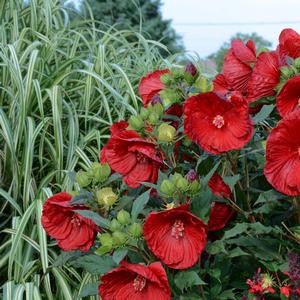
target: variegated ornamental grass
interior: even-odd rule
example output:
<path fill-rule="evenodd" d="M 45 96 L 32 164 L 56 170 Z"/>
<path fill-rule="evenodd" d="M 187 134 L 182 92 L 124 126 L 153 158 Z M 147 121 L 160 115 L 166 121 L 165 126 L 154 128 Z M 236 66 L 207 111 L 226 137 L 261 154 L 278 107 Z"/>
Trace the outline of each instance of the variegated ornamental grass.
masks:
<path fill-rule="evenodd" d="M 146 40 L 141 34 L 128 31 L 118 31 L 108 27 L 106 31 L 100 31 L 95 20 L 71 22 L 68 11 L 55 0 L 30 0 L 27 4 L 18 0 L 0 1 L 0 204 L 1 213 L 0 276 L 4 299 L 35 299 L 78 299 L 83 286 L 96 280 L 91 274 L 80 272 L 71 267 L 49 267 L 58 255 L 53 243 L 47 244 L 47 239 L 40 223 L 43 200 L 59 190 L 68 190 L 72 183 L 69 174 L 77 167 L 85 169 L 97 160 L 102 143 L 108 136 L 108 129 L 113 122 L 123 118 L 128 114 L 135 114 L 140 100 L 136 95 L 137 85 L 141 76 L 150 70 L 164 64 L 158 50 L 165 47 L 157 42 Z"/>

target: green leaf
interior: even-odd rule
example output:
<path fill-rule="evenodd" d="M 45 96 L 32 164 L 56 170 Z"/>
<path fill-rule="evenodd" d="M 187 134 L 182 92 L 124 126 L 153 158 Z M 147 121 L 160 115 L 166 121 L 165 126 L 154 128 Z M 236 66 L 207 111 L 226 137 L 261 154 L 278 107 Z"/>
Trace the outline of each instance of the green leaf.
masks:
<path fill-rule="evenodd" d="M 62 266 L 66 264 L 69 261 L 83 255 L 81 251 L 77 250 L 73 251 L 70 251 L 66 252 L 62 251 L 60 255 L 56 258 L 52 265 L 54 267 Z"/>
<path fill-rule="evenodd" d="M 177 287 L 182 291 L 185 289 L 189 288 L 196 285 L 205 285 L 207 284 L 203 281 L 201 279 L 198 274 L 194 271 L 182 271 L 178 273 L 177 273 L 174 280 Z"/>
<path fill-rule="evenodd" d="M 137 197 L 133 203 L 131 214 L 133 222 L 134 220 L 135 222 L 138 216 L 142 211 L 147 203 L 148 203 L 149 199 L 150 193 L 151 190 L 149 189 L 138 197 Z"/>
<path fill-rule="evenodd" d="M 116 264 L 119 264 L 124 258 L 127 254 L 128 253 L 128 249 L 126 248 L 122 248 L 115 250 L 112 257 Z"/>
<path fill-rule="evenodd" d="M 266 120 L 272 112 L 275 106 L 276 105 L 270 104 L 272 105 L 264 105 L 260 111 L 260 112 L 255 115 L 253 119 L 255 125 L 256 124 L 260 123 Z"/>
<path fill-rule="evenodd" d="M 84 285 L 80 293 L 79 297 L 85 297 L 89 296 L 98 295 L 98 289 L 99 283 L 89 283 L 85 285 Z"/>
<path fill-rule="evenodd" d="M 229 289 L 231 290 L 226 290 L 219 295 L 218 298 L 218 299 L 223 300 L 236 300 L 235 294 L 234 293 L 234 289 Z"/>
<path fill-rule="evenodd" d="M 225 251 L 224 242 L 221 240 L 217 240 L 207 245 L 206 250 L 209 254 L 213 255 L 221 253 L 227 253 L 226 249 Z"/>
<path fill-rule="evenodd" d="M 228 252 L 228 256 L 231 258 L 242 256 L 249 255 L 249 254 L 243 251 L 240 247 L 237 247 L 232 250 Z"/>
<path fill-rule="evenodd" d="M 82 257 L 80 257 L 71 263 L 73 265 L 76 267 L 80 267 L 82 268 L 93 275 L 102 275 L 108 272 L 113 269 L 116 265 L 111 256 L 100 256 L 93 254 L 90 255 L 86 255 Z"/>
<path fill-rule="evenodd" d="M 109 228 L 109 224 L 110 224 L 109 220 L 102 217 L 100 215 L 93 211 L 87 210 L 75 210 L 73 211 L 81 215 L 83 215 L 82 216 L 92 220 L 99 226 L 103 228 Z"/>
<path fill-rule="evenodd" d="M 242 233 L 246 232 L 246 231 L 248 228 L 248 224 L 246 223 L 237 223 L 233 228 L 225 232 L 223 239 L 224 240 L 234 237 Z"/>
<path fill-rule="evenodd" d="M 211 178 L 218 168 L 221 162 L 221 160 L 219 160 L 215 165 L 209 172 L 201 181 L 202 185 L 206 186 Z"/>
<path fill-rule="evenodd" d="M 228 185 L 229 185 L 229 186 L 232 191 L 237 182 L 241 179 L 241 175 L 239 174 L 232 176 L 227 176 L 223 178 L 224 182 Z"/>
<path fill-rule="evenodd" d="M 84 190 L 82 190 L 81 189 L 80 194 L 76 195 L 71 199 L 70 204 L 73 205 L 84 204 L 93 199 L 93 194 L 91 192 Z"/>

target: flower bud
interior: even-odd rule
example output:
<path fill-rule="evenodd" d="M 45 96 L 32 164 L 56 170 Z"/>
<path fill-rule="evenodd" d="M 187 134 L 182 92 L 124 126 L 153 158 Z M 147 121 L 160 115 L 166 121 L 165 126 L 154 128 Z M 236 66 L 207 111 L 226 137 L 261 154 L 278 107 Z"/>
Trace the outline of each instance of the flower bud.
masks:
<path fill-rule="evenodd" d="M 113 241 L 112 236 L 108 233 L 102 233 L 99 238 L 100 241 L 103 246 L 111 246 L 113 245 Z"/>
<path fill-rule="evenodd" d="M 161 117 L 156 114 L 157 113 L 152 112 L 153 113 L 150 113 L 148 120 L 148 121 L 151 125 L 155 125 L 159 120 L 160 118 Z"/>
<path fill-rule="evenodd" d="M 160 93 L 160 95 L 163 100 L 163 102 L 166 107 L 169 106 L 174 103 L 178 102 L 181 98 L 180 94 L 176 90 L 168 88 L 163 90 Z"/>
<path fill-rule="evenodd" d="M 176 185 L 176 183 L 178 180 L 183 178 L 183 176 L 181 174 L 177 173 L 175 173 L 172 177 L 171 179 L 174 184 Z"/>
<path fill-rule="evenodd" d="M 139 130 L 143 128 L 144 127 L 144 123 L 143 119 L 139 116 L 131 116 L 129 120 L 129 122 L 128 122 L 130 127 L 135 130 Z"/>
<path fill-rule="evenodd" d="M 113 243 L 110 245 L 103 245 L 101 246 L 97 249 L 96 249 L 95 253 L 99 255 L 103 255 L 107 253 L 112 251 L 113 249 Z"/>
<path fill-rule="evenodd" d="M 285 66 L 284 66 L 280 68 L 281 75 L 286 79 L 288 79 L 294 75 L 294 71 L 291 67 Z"/>
<path fill-rule="evenodd" d="M 91 183 L 91 179 L 88 174 L 88 173 L 83 171 L 79 171 L 76 175 L 76 180 L 80 187 L 82 188 L 87 186 Z"/>
<path fill-rule="evenodd" d="M 150 113 L 148 109 L 143 107 L 142 107 L 140 111 L 140 117 L 144 120 L 146 120 L 148 117 Z"/>
<path fill-rule="evenodd" d="M 206 78 L 202 76 L 200 76 L 196 81 L 194 86 L 200 89 L 201 93 L 203 93 L 211 91 L 212 87 L 207 78 Z"/>
<path fill-rule="evenodd" d="M 300 68 L 300 57 L 296 58 L 294 61 L 294 66 L 297 67 L 295 68 L 299 70 Z"/>
<path fill-rule="evenodd" d="M 117 219 L 112 219 L 111 223 L 110 224 L 110 229 L 112 232 L 120 230 L 122 225 L 119 223 Z"/>
<path fill-rule="evenodd" d="M 172 73 L 174 80 L 178 81 L 183 78 L 184 73 L 182 69 L 176 68 L 177 69 L 173 69 L 172 72 Z"/>
<path fill-rule="evenodd" d="M 160 80 L 163 84 L 168 85 L 170 85 L 172 83 L 172 79 L 170 74 L 168 73 L 166 73 L 160 76 Z"/>
<path fill-rule="evenodd" d="M 162 142 L 172 142 L 176 134 L 176 129 L 172 126 L 165 123 L 164 123 L 160 125 L 158 129 L 158 140 Z"/>
<path fill-rule="evenodd" d="M 142 236 L 143 232 L 143 228 L 142 228 L 141 224 L 137 223 L 133 223 L 129 228 L 128 231 L 134 238 L 138 238 Z"/>
<path fill-rule="evenodd" d="M 189 183 L 187 179 L 182 177 L 183 178 L 178 179 L 175 184 L 178 189 L 183 192 L 187 191 L 189 187 Z"/>
<path fill-rule="evenodd" d="M 157 102 L 154 106 L 153 104 L 153 111 L 158 115 L 161 117 L 163 115 L 164 109 L 164 108 L 161 102 Z"/>
<path fill-rule="evenodd" d="M 191 169 L 186 175 L 186 179 L 190 182 L 192 182 L 198 179 L 198 175 L 196 171 L 193 169 Z"/>
<path fill-rule="evenodd" d="M 197 69 L 193 63 L 190 62 L 186 64 L 185 68 L 185 72 L 188 73 L 193 76 L 193 77 L 197 75 Z"/>
<path fill-rule="evenodd" d="M 93 176 L 96 181 L 99 182 L 103 182 L 108 179 L 109 175 L 110 177 L 111 170 L 108 164 L 107 163 L 103 164 L 98 163 L 94 163 L 92 168 L 93 172 Z"/>
<path fill-rule="evenodd" d="M 163 102 L 161 97 L 159 96 L 161 95 L 154 95 L 151 99 L 151 105 L 153 105 L 153 106 L 157 104 L 158 103 L 162 104 Z"/>
<path fill-rule="evenodd" d="M 113 191 L 111 187 L 106 187 L 97 191 L 96 194 L 97 200 L 99 204 L 104 205 L 108 207 L 110 207 L 115 204 L 116 200 L 117 202 L 118 197 Z"/>
<path fill-rule="evenodd" d="M 113 232 L 112 237 L 113 235 L 113 242 L 115 246 L 121 246 L 125 244 L 127 240 L 127 236 L 126 233 L 119 231 L 115 231 L 117 232 Z"/>
<path fill-rule="evenodd" d="M 191 182 L 189 186 L 189 191 L 193 194 L 195 194 L 199 192 L 201 187 L 201 185 L 199 181 L 198 180 L 194 180 L 196 181 Z"/>
<path fill-rule="evenodd" d="M 117 215 L 117 219 L 122 225 L 126 225 L 130 223 L 131 219 L 131 218 L 130 214 L 126 211 L 124 210 L 120 210 L 122 211 L 119 211 Z"/>
<path fill-rule="evenodd" d="M 272 277 L 268 274 L 264 273 L 265 274 L 261 274 L 262 280 L 262 288 L 265 289 L 271 288 L 274 284 L 274 281 Z"/>
<path fill-rule="evenodd" d="M 186 136 L 185 136 L 182 142 L 184 146 L 188 147 L 192 145 L 192 143 L 193 143 L 191 139 L 190 139 Z"/>
<path fill-rule="evenodd" d="M 175 186 L 173 182 L 169 180 L 165 179 L 164 179 L 161 184 L 160 187 L 160 191 L 164 194 L 168 196 L 172 196 L 174 194 L 175 190 Z"/>

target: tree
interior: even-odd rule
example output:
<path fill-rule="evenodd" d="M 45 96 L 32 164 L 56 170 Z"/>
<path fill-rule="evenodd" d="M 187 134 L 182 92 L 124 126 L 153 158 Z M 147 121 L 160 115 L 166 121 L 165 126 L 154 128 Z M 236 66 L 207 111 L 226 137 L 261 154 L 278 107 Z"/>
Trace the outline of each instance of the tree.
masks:
<path fill-rule="evenodd" d="M 217 70 L 219 73 L 222 69 L 225 56 L 231 45 L 231 42 L 236 39 L 240 39 L 246 43 L 249 39 L 253 40 L 256 45 L 257 49 L 262 48 L 267 48 L 272 46 L 272 43 L 269 41 L 260 36 L 256 33 L 246 34 L 242 33 L 238 33 L 233 36 L 232 36 L 228 42 L 223 43 L 223 44 L 218 51 L 208 56 L 208 58 L 216 62 Z"/>
<path fill-rule="evenodd" d="M 164 20 L 160 10 L 162 4 L 160 0 L 131 0 L 127 1 L 121 0 L 91 0 L 90 2 L 95 19 L 108 24 L 113 25 L 118 29 L 132 29 L 138 31 L 141 29 L 146 38 L 161 42 L 168 47 L 169 50 L 173 53 L 183 50 L 182 42 L 180 37 L 171 26 L 171 20 Z"/>

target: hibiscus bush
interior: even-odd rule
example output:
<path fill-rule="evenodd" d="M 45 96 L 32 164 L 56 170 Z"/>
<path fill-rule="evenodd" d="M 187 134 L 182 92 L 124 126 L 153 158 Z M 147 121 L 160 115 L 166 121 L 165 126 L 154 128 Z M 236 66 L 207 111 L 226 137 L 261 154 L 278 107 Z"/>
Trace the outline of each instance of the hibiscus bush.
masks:
<path fill-rule="evenodd" d="M 63 251 L 55 262 L 55 266 L 68 265 L 89 272 L 96 279 L 80 291 L 82 297 L 99 294 L 102 300 L 149 299 L 221 299 L 300 299 L 300 206 L 299 202 L 300 188 L 300 98 L 300 35 L 290 28 L 281 32 L 277 50 L 257 49 L 251 40 L 245 44 L 240 40 L 234 41 L 224 60 L 224 71 L 212 80 L 207 77 L 191 63 L 149 73 L 140 79 L 139 92 L 143 105 L 137 113 L 112 125 L 110 138 L 99 154 L 99 159 L 89 167 L 69 174 L 74 185 L 72 190 L 60 192 L 46 200 L 41 219 L 44 228 Z"/>

